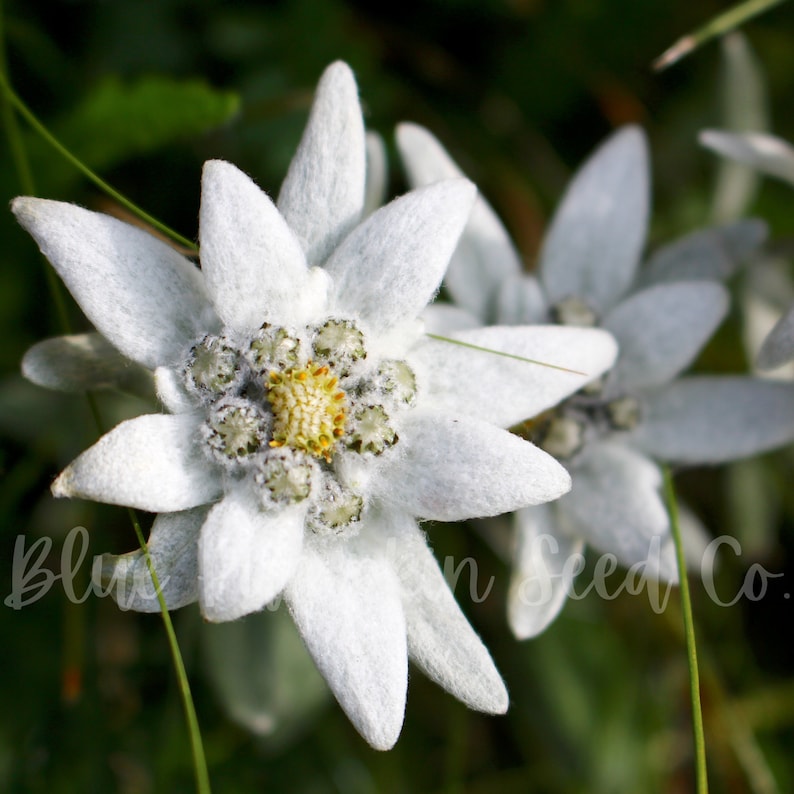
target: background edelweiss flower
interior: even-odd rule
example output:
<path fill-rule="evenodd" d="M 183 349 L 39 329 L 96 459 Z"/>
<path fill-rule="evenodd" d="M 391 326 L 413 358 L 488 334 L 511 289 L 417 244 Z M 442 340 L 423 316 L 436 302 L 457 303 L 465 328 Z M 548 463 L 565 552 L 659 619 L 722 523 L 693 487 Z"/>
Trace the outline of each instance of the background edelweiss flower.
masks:
<path fill-rule="evenodd" d="M 794 148 L 787 142 L 775 136 L 765 133 L 733 133 L 716 130 L 704 130 L 700 136 L 700 142 L 708 148 L 724 156 L 749 166 L 764 174 L 778 178 L 794 186 Z M 791 306 L 780 318 L 768 334 L 758 353 L 757 364 L 762 370 L 770 370 L 794 360 L 794 306 Z"/>
<path fill-rule="evenodd" d="M 247 176 L 226 162 L 211 161 L 204 166 L 200 220 L 201 270 L 158 239 L 112 218 L 66 204 L 30 198 L 17 199 L 12 207 L 100 333 L 123 355 L 154 372 L 158 395 L 170 414 L 140 416 L 114 428 L 73 462 L 54 483 L 53 492 L 158 512 L 150 537 L 150 550 L 172 608 L 198 599 L 205 618 L 223 622 L 260 609 L 281 593 L 310 652 L 351 721 L 375 748 L 392 747 L 404 718 L 408 658 L 469 706 L 488 712 L 504 712 L 508 695 L 487 651 L 457 606 L 417 524 L 417 519 L 450 520 L 501 513 L 557 497 L 569 487 L 569 476 L 552 457 L 501 428 L 555 404 L 588 378 L 422 337 L 418 316 L 437 289 L 476 196 L 472 184 L 458 178 L 413 191 L 360 221 L 365 205 L 365 138 L 355 83 L 349 68 L 339 62 L 328 68 L 319 85 L 310 120 L 275 205 Z M 600 375 L 614 360 L 614 343 L 607 333 L 574 329 L 488 328 L 468 335 L 469 343 Z M 145 579 L 140 554 L 104 559 L 119 600 L 139 610 L 158 609 L 150 593 L 132 590 Z M 32 354 L 26 368 L 46 368 L 43 355 Z"/>
<path fill-rule="evenodd" d="M 678 580 L 666 510 L 660 496 L 661 474 L 655 461 L 689 464 L 720 463 L 781 445 L 794 437 L 794 393 L 789 385 L 738 377 L 677 377 L 692 361 L 724 317 L 728 307 L 728 292 L 716 281 L 730 274 L 764 237 L 763 225 L 751 220 L 698 232 L 660 250 L 638 271 L 649 215 L 649 175 L 645 138 L 640 130 L 631 126 L 612 135 L 576 173 L 550 225 L 540 256 L 537 278 L 522 272 L 521 261 L 500 221 L 482 197 L 478 201 L 444 280 L 457 306 L 428 314 L 439 327 L 468 327 L 484 322 L 534 322 L 552 319 L 563 324 L 598 325 L 614 334 L 620 349 L 618 360 L 598 388 L 588 387 L 558 409 L 529 423 L 529 436 L 562 459 L 573 477 L 572 491 L 554 504 L 524 508 L 515 515 L 514 573 L 508 603 L 509 622 L 515 634 L 523 639 L 541 632 L 563 608 L 575 574 L 569 562 L 588 543 L 600 551 L 613 553 L 625 566 L 643 565 L 646 573 L 672 582 Z M 421 127 L 404 123 L 397 130 L 398 147 L 413 186 L 462 174 L 435 138 Z"/>

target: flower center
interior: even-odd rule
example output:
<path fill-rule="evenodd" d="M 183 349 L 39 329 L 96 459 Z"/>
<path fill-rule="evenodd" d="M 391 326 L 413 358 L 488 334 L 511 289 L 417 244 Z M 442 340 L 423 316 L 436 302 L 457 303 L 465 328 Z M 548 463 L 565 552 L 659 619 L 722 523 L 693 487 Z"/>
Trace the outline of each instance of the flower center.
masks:
<path fill-rule="evenodd" d="M 417 381 L 411 366 L 399 359 L 369 359 L 363 332 L 351 320 L 331 317 L 317 324 L 296 328 L 265 323 L 248 338 L 228 329 L 198 340 L 187 354 L 182 370 L 185 388 L 204 408 L 207 416 L 200 429 L 206 453 L 236 482 L 248 481 L 266 512 L 306 502 L 306 526 L 316 534 L 347 534 L 359 531 L 367 506 L 366 477 L 360 477 L 362 463 L 385 454 L 399 442 L 398 430 L 401 414 L 416 405 Z"/>
<path fill-rule="evenodd" d="M 565 460 L 574 456 L 583 447 L 585 434 L 585 426 L 582 417 L 566 414 L 565 410 L 567 406 L 563 404 L 540 415 L 522 424 L 518 433 L 559 460 Z"/>
<path fill-rule="evenodd" d="M 346 418 L 347 398 L 346 393 L 338 388 L 338 379 L 327 366 L 317 366 L 310 361 L 304 366 L 284 371 L 271 371 L 266 384 L 267 398 L 273 411 L 273 432 L 270 447 L 289 447 L 330 462 L 336 442 L 343 435 Z"/>
<path fill-rule="evenodd" d="M 598 317 L 593 309 L 584 301 L 581 298 L 570 296 L 558 302 L 551 310 L 553 320 L 557 323 L 563 325 L 581 327 L 595 327 L 598 322 Z"/>

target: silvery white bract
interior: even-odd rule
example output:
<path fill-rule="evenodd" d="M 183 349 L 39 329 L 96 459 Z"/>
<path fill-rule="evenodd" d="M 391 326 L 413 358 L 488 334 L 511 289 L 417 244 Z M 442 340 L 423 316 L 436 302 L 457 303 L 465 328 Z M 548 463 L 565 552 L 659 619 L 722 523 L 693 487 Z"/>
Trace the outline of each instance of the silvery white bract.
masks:
<path fill-rule="evenodd" d="M 600 326 L 615 335 L 620 351 L 616 365 L 598 385 L 590 385 L 555 410 L 536 416 L 524 426 L 529 436 L 565 463 L 573 479 L 572 492 L 553 504 L 525 508 L 517 512 L 513 577 L 508 606 L 510 624 L 521 639 L 539 633 L 554 619 L 566 600 L 576 571 L 571 563 L 586 543 L 630 566 L 641 566 L 647 575 L 674 582 L 678 580 L 666 509 L 660 496 L 661 472 L 655 461 L 689 464 L 727 461 L 784 443 L 794 435 L 794 393 L 789 386 L 739 377 L 679 377 L 719 325 L 728 307 L 728 294 L 719 281 L 763 240 L 764 227 L 753 220 L 697 232 L 662 249 L 638 272 L 649 216 L 649 178 L 645 138 L 639 129 L 628 127 L 617 132 L 591 156 L 574 178 L 553 219 L 541 251 L 537 278 L 524 273 L 520 258 L 494 211 L 479 197 L 444 281 L 458 307 L 430 307 L 428 319 L 438 327 L 475 327 L 485 322 L 540 322 L 551 319 L 566 325 Z M 399 127 L 396 139 L 412 185 L 426 185 L 462 174 L 442 147 L 425 129 L 407 124 Z"/>
<path fill-rule="evenodd" d="M 794 185 L 794 148 L 786 141 L 766 133 L 733 133 L 714 130 L 704 130 L 700 136 L 701 143 L 708 148 L 722 155 L 752 167 L 764 174 L 775 177 Z M 794 305 L 780 319 L 768 335 L 758 354 L 758 366 L 763 369 L 774 369 L 794 359 Z"/>
<path fill-rule="evenodd" d="M 555 498 L 570 488 L 569 474 L 548 454 L 501 428 L 554 404 L 583 385 L 586 378 L 426 338 L 418 317 L 436 291 L 476 198 L 472 183 L 460 178 L 417 189 L 362 219 L 365 205 L 365 136 L 355 81 L 347 65 L 331 65 L 320 82 L 307 128 L 275 205 L 245 174 L 226 162 L 210 161 L 204 166 L 200 218 L 200 270 L 172 248 L 137 228 L 67 203 L 18 198 L 12 207 L 101 335 L 127 358 L 153 371 L 159 397 L 169 414 L 144 415 L 118 425 L 74 461 L 52 485 L 55 495 L 86 498 L 158 512 L 148 544 L 170 608 L 198 600 L 203 615 L 210 621 L 232 621 L 282 596 L 313 658 L 353 723 L 374 747 L 386 749 L 397 740 L 404 714 L 408 658 L 467 705 L 494 714 L 507 709 L 507 693 L 488 653 L 457 607 L 416 519 L 450 520 L 492 515 Z M 615 343 L 605 332 L 553 329 L 496 328 L 467 336 L 475 344 L 600 375 L 614 361 Z M 112 580 L 118 602 L 139 610 L 157 610 L 140 551 L 123 557 L 106 556 L 103 580 Z M 57 358 L 38 351 L 25 358 L 27 373 L 58 386 Z M 75 380 L 73 358 L 63 378 Z"/>

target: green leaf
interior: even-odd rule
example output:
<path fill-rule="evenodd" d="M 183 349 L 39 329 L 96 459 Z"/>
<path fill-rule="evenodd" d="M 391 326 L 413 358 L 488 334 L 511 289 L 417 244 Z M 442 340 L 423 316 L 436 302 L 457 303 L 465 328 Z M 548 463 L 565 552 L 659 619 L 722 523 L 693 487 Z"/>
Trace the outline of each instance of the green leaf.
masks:
<path fill-rule="evenodd" d="M 177 141 L 197 136 L 228 121 L 239 109 L 239 97 L 236 93 L 216 90 L 200 80 L 178 80 L 153 75 L 127 84 L 114 77 L 104 80 L 66 117 L 52 124 L 51 128 L 56 137 L 81 160 L 94 170 L 107 170 L 131 157 L 149 153 Z M 40 139 L 31 137 L 28 143 L 34 173 L 46 174 L 50 185 L 62 187 L 79 176 L 72 166 L 59 158 Z"/>

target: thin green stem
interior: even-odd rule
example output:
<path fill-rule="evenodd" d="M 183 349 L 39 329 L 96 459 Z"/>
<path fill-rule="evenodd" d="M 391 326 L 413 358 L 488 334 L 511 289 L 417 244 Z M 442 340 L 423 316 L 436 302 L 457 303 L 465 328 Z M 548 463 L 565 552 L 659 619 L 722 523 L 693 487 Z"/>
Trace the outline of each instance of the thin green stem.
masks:
<path fill-rule="evenodd" d="M 2 119 L 10 150 L 12 161 L 16 170 L 22 192 L 29 195 L 36 195 L 35 183 L 27 154 L 14 110 L 6 92 L 0 98 L 0 106 L 2 110 Z M 45 270 L 45 275 L 59 322 L 65 333 L 70 333 L 70 323 L 64 291 L 52 268 L 48 263 Z M 0 79 L 3 85 L 8 85 L 8 67 L 5 43 L 4 10 L 0 0 Z"/>
<path fill-rule="evenodd" d="M 35 190 L 33 178 L 27 155 L 13 109 L 7 96 L 3 96 L 2 103 L 3 121 L 12 155 L 22 189 L 25 193 L 32 194 Z M 1 1 L 0 4 L 0 73 L 4 78 L 8 72 L 5 42 L 4 15 Z"/>
<path fill-rule="evenodd" d="M 32 127 L 60 153 L 110 195 L 141 218 L 173 239 L 193 250 L 196 246 L 138 208 L 98 177 L 56 140 L 17 96 L 11 87 L 7 74 L 2 0 L 0 0 L 0 78 L 2 118 L 8 138 L 13 160 L 23 189 L 26 193 L 35 194 L 35 185 L 22 138 L 16 120 L 14 109 L 21 113 Z M 160 585 L 137 515 L 131 508 L 129 514 L 137 538 L 143 553 L 158 599 L 189 730 L 198 794 L 211 794 L 209 775 L 196 713 L 184 664 L 168 609 Z M 61 328 L 68 334 L 71 328 L 62 291 L 52 268 L 48 266 L 47 271 L 50 290 L 57 306 Z M 90 392 L 86 395 L 90 411 L 99 431 L 103 433 L 103 424 L 95 397 Z"/>
<path fill-rule="evenodd" d="M 426 336 L 433 339 L 460 346 L 465 348 L 496 355 L 544 367 L 582 376 L 586 376 L 587 373 L 557 365 L 544 362 L 497 350 L 476 345 L 451 338 L 427 332 Z"/>
<path fill-rule="evenodd" d="M 194 252 L 198 250 L 196 244 L 189 240 L 144 211 L 103 180 L 56 139 L 13 90 L 4 75 L 0 75 L 0 87 L 4 91 L 6 98 L 34 130 L 65 159 L 69 162 L 102 190 L 143 221 L 189 250 Z"/>
<path fill-rule="evenodd" d="M 747 0 L 729 9 L 711 20 L 699 29 L 682 37 L 653 62 L 652 67 L 655 71 L 660 71 L 675 63 L 711 39 L 728 33 L 754 17 L 785 1 L 783 0 Z"/>
<path fill-rule="evenodd" d="M 196 787 L 198 794 L 210 794 L 211 790 L 208 770 L 199 727 L 188 679 L 174 629 L 161 587 L 136 512 L 130 508 L 128 512 L 145 559 L 159 602 L 161 613 L 178 682 L 189 731 L 196 778 Z"/>
<path fill-rule="evenodd" d="M 700 698 L 700 686 L 694 623 L 687 573 L 678 513 L 678 508 L 671 474 L 668 466 L 662 466 L 665 496 L 675 548 L 680 584 L 681 601 L 686 641 L 689 671 L 692 712 L 697 788 L 697 794 L 707 794 L 708 788 L 705 739 Z"/>

